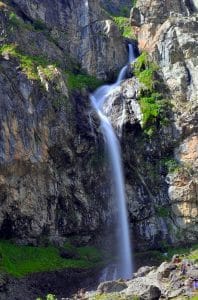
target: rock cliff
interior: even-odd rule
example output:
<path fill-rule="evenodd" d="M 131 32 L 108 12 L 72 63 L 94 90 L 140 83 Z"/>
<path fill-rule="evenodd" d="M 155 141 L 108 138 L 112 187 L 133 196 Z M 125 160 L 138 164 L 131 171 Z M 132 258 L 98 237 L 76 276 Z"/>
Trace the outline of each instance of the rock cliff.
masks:
<path fill-rule="evenodd" d="M 164 191 L 160 197 L 160 192 L 161 188 L 156 196 L 165 204 L 167 199 L 167 206 L 170 210 L 170 221 L 168 221 L 168 236 L 176 242 L 177 240 L 184 241 L 184 237 L 189 241 L 197 241 L 198 200 L 197 187 L 197 162 L 198 156 L 197 141 L 197 72 L 198 62 L 197 57 L 198 53 L 197 34 L 197 1 L 155 1 L 137 1 L 136 7 L 131 10 L 131 23 L 136 33 L 141 51 L 147 51 L 159 67 L 163 81 L 168 88 L 167 90 L 163 92 L 172 104 L 172 119 L 170 128 L 160 133 L 157 139 L 153 139 L 148 147 L 144 143 L 144 150 L 142 151 L 147 153 L 146 157 L 153 157 L 149 167 L 151 171 L 153 163 L 165 154 L 172 153 L 172 157 L 179 163 L 178 169 L 168 174 L 162 181 L 164 181 L 163 188 L 167 183 L 167 197 Z M 163 233 L 166 228 L 162 224 L 158 226 L 154 225 L 154 231 L 161 226 Z M 151 193 L 156 181 L 154 180 L 152 184 L 148 185 Z M 147 228 L 149 228 L 153 222 L 151 221 Z M 146 181 L 146 175 L 142 176 Z M 150 148 L 151 152 L 147 152 Z"/>
<path fill-rule="evenodd" d="M 46 238 L 60 242 L 68 237 L 77 238 L 80 243 L 87 243 L 101 236 L 102 229 L 111 223 L 112 207 L 108 182 L 104 175 L 106 166 L 102 139 L 98 129 L 98 121 L 95 117 L 93 129 L 89 123 L 90 106 L 88 93 L 90 89 L 78 84 L 86 72 L 101 79 L 112 79 L 118 71 L 127 61 L 127 43 L 121 34 L 109 13 L 119 13 L 123 7 L 129 7 L 129 1 L 122 1 L 120 7 L 118 1 L 74 1 L 70 0 L 54 1 L 21 0 L 0 2 L 1 31 L 0 42 L 1 51 L 0 66 L 1 109 L 0 114 L 0 191 L 0 238 L 14 238 L 23 243 L 37 244 Z M 136 77 L 127 79 L 110 97 L 112 120 L 119 133 L 122 124 L 122 142 L 130 222 L 136 248 L 163 248 L 167 244 L 196 241 L 198 237 L 197 144 L 197 32 L 197 1 L 143 1 L 139 0 L 131 13 L 131 23 L 137 36 L 139 49 L 148 51 L 151 58 L 158 66 L 158 76 L 163 83 L 162 94 L 171 104 L 167 117 L 169 122 L 163 125 L 155 124 L 156 133 L 152 136 L 145 133 L 142 127 L 142 112 L 138 103 L 141 85 Z M 167 168 L 165 163 L 176 165 L 174 171 Z M 100 139 L 95 145 L 95 135 Z M 106 110 L 108 114 L 109 107 L 107 102 Z"/>
<path fill-rule="evenodd" d="M 91 74 L 97 75 L 99 77 L 105 79 L 109 78 L 114 73 L 127 61 L 127 52 L 123 42 L 123 40 L 118 29 L 113 22 L 111 18 L 102 7 L 99 1 L 90 1 L 86 0 L 80 1 L 74 1 L 68 0 L 60 1 L 58 0 L 53 2 L 53 6 L 51 1 L 29 1 L 17 0 L 12 2 L 14 6 L 21 11 L 24 17 L 30 20 L 36 20 L 45 24 L 50 32 L 50 36 L 55 39 L 57 44 L 63 51 L 66 56 L 70 55 L 74 58 L 81 64 L 82 68 L 86 70 Z"/>

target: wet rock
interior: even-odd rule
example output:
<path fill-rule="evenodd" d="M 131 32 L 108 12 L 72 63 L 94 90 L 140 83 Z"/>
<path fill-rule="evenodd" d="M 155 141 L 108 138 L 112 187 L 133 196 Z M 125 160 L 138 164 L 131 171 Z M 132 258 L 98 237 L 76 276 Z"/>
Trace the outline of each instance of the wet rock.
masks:
<path fill-rule="evenodd" d="M 105 113 L 111 121 L 113 127 L 117 130 L 118 134 L 122 131 L 122 127 L 128 126 L 132 126 L 140 123 L 142 116 L 140 106 L 137 100 L 137 93 L 140 85 L 136 79 L 132 78 L 126 80 L 119 86 L 114 89 L 107 98 L 103 106 L 103 109 Z"/>

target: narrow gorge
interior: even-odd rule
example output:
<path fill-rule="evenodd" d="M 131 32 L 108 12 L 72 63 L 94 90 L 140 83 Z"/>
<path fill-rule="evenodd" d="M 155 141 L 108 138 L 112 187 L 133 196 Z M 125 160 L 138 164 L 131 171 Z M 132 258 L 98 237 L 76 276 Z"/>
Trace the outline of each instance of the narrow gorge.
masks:
<path fill-rule="evenodd" d="M 198 295 L 195 289 L 188 295 L 185 285 L 185 280 L 198 278 L 198 121 L 198 2 L 194 0 L 119 0 L 0 0 L 0 201 L 0 300 L 14 300 L 59 299 L 122 300 L 189 299 Z M 171 265 L 171 255 L 179 253 L 193 265 L 183 279 L 179 272 L 180 266 Z"/>

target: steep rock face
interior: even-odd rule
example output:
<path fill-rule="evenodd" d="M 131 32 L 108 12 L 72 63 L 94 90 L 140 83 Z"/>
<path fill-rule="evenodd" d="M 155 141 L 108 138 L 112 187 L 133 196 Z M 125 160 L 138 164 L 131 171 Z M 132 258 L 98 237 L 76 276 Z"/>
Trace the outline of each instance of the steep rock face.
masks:
<path fill-rule="evenodd" d="M 87 72 L 100 78 L 106 79 L 113 75 L 120 67 L 126 63 L 127 59 L 127 49 L 118 29 L 112 21 L 110 17 L 96 0 L 92 1 L 86 0 L 80 1 L 63 0 L 65 1 L 52 1 L 35 1 L 31 0 L 27 1 L 19 0 L 12 1 L 25 17 L 33 21 L 43 22 L 50 30 L 51 37 L 56 40 L 56 43 L 64 50 L 65 54 L 75 58 Z"/>
<path fill-rule="evenodd" d="M 141 127 L 142 114 L 138 99 L 139 92 L 141 85 L 134 77 L 123 82 L 120 87 L 116 88 L 107 99 L 103 109 L 110 119 L 120 139 L 122 148 L 126 187 L 126 191 L 131 229 L 134 248 L 144 250 L 148 248 L 162 248 L 167 243 L 174 243 L 176 240 L 174 231 L 177 231 L 171 215 L 169 195 L 168 194 L 168 185 L 166 182 L 166 177 L 167 171 L 164 164 L 164 160 L 172 151 L 172 144 L 177 141 L 178 135 L 177 131 L 171 125 L 162 127 L 151 139 L 145 135 Z"/>
<path fill-rule="evenodd" d="M 148 51 L 155 59 L 159 64 L 162 70 L 165 79 L 170 89 L 172 96 L 178 100 L 196 100 L 198 95 L 197 84 L 197 67 L 198 63 L 197 58 L 198 53 L 197 36 L 198 23 L 197 22 L 197 11 L 190 1 L 169 1 L 165 1 L 162 3 L 159 1 L 152 1 L 151 6 L 149 1 L 138 1 L 137 7 L 132 10 L 131 17 L 131 24 L 136 27 L 140 49 Z"/>
<path fill-rule="evenodd" d="M 25 24 L 18 16 L 11 22 L 12 10 L 5 5 L 1 9 L 1 45 L 0 68 L 0 88 L 1 92 L 0 111 L 0 201 L 1 210 L 0 215 L 0 238 L 14 238 L 21 242 L 35 244 L 41 242 L 47 238 L 59 243 L 69 236 L 77 236 L 80 243 L 86 243 L 93 238 L 104 223 L 110 223 L 108 204 L 105 200 L 109 192 L 103 173 L 105 166 L 105 158 L 100 155 L 100 150 L 96 148 L 94 139 L 89 122 L 89 99 L 87 90 L 73 92 L 68 87 L 68 78 L 64 71 L 66 65 L 71 64 L 70 58 L 65 57 L 65 52 L 53 41 L 47 35 L 44 30 L 35 30 L 31 24 Z M 54 64 L 57 59 L 59 67 Z M 14 43 L 19 44 L 18 49 Z"/>
<path fill-rule="evenodd" d="M 87 118 L 80 107 L 82 95 L 78 94 L 69 98 L 64 98 L 64 89 L 57 95 L 53 87 L 46 92 L 40 84 L 28 81 L 21 71 L 17 70 L 18 66 L 16 62 L 11 59 L 7 60 L 1 59 L 0 85 L 1 89 L 1 166 L 0 187 L 1 193 L 0 236 L 4 238 L 15 238 L 34 243 L 40 238 L 48 237 L 55 240 L 57 236 L 80 235 L 89 239 L 93 232 L 98 229 L 103 222 L 101 218 L 105 217 L 102 191 L 104 187 L 101 181 L 96 187 L 91 179 L 94 171 L 94 160 L 97 155 L 94 145 L 94 141 L 87 123 Z M 95 193 L 101 201 L 94 200 L 94 195 L 88 191 L 96 188 Z M 84 182 L 87 176 L 91 177 L 88 183 Z M 63 103 L 57 104 L 59 98 L 63 99 Z M 60 85 L 61 79 L 59 75 L 57 79 Z M 66 83 L 62 81 L 62 87 Z"/>
<path fill-rule="evenodd" d="M 171 147 L 175 157 L 180 164 L 177 170 L 167 176 L 165 180 L 168 185 L 168 196 L 167 200 L 171 209 L 170 215 L 173 222 L 169 222 L 168 232 L 170 237 L 172 236 L 175 241 L 179 240 L 184 241 L 185 237 L 190 241 L 197 241 L 198 226 L 197 221 L 198 216 L 197 171 L 197 161 L 198 155 L 197 142 L 197 98 L 198 94 L 197 83 L 198 50 L 197 37 L 198 27 L 196 1 L 144 1 L 138 0 L 135 8 L 132 9 L 131 16 L 131 22 L 137 35 L 140 49 L 147 51 L 159 66 L 162 72 L 162 76 L 169 89 L 169 93 L 164 91 L 164 95 L 169 98 L 173 106 L 172 130 L 177 132 L 175 138 L 167 132 L 162 137 L 165 143 L 170 142 L 169 152 L 166 148 L 167 153 L 171 152 Z M 155 138 L 152 142 L 151 150 L 156 142 Z M 158 155 L 162 150 L 162 144 L 158 150 Z M 149 188 L 152 192 L 152 183 Z"/>

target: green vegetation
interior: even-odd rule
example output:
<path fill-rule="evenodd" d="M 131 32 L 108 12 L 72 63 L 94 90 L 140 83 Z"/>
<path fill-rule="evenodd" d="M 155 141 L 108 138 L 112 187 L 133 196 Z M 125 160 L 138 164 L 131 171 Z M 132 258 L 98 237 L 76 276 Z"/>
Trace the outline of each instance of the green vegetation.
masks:
<path fill-rule="evenodd" d="M 10 11 L 9 18 L 10 25 L 19 28 L 21 28 L 33 31 L 43 31 L 47 29 L 45 23 L 40 20 L 36 20 L 31 23 L 30 22 L 28 23 L 24 22 L 23 19 L 16 15 L 18 14 L 15 13 Z"/>
<path fill-rule="evenodd" d="M 96 263 L 100 262 L 102 258 L 101 253 L 99 250 L 94 247 L 86 246 L 77 248 L 70 243 L 65 243 L 64 247 L 68 250 L 72 252 L 72 253 L 76 253 L 79 258 L 89 262 Z"/>
<path fill-rule="evenodd" d="M 134 71 L 133 69 L 134 74 L 139 80 L 143 85 L 141 89 L 139 98 L 138 98 L 143 116 L 142 122 L 142 126 L 145 132 L 148 136 L 152 136 L 156 131 L 157 122 L 161 125 L 167 125 L 169 120 L 167 117 L 167 112 L 170 105 L 168 101 L 164 100 L 161 94 L 156 91 L 156 84 L 159 82 L 156 79 L 157 75 L 156 71 L 158 70 L 158 66 L 150 60 L 148 53 L 144 52 L 137 58 L 134 64 Z"/>
<path fill-rule="evenodd" d="M 57 300 L 56 296 L 52 294 L 48 294 L 45 299 L 48 300 Z M 35 300 L 42 300 L 42 298 L 38 298 Z"/>
<path fill-rule="evenodd" d="M 132 27 L 131 27 L 129 18 L 121 16 L 114 16 L 113 19 L 116 24 L 118 27 L 122 35 L 126 38 L 135 38 L 134 34 L 132 30 Z"/>
<path fill-rule="evenodd" d="M 88 88 L 88 89 L 93 91 L 94 90 L 101 85 L 102 85 L 103 82 L 100 80 L 92 76 L 85 74 L 75 74 L 66 72 L 67 76 L 68 86 L 70 90 L 75 90 L 84 88 Z"/>
<path fill-rule="evenodd" d="M 53 80 L 55 73 L 55 69 L 59 62 L 50 62 L 47 58 L 40 56 L 34 56 L 25 54 L 18 48 L 16 44 L 5 44 L 0 47 L 0 55 L 4 56 L 8 55 L 15 58 L 19 60 L 20 66 L 22 70 L 26 75 L 29 80 L 41 80 L 39 76 L 39 71 L 44 75 L 46 80 Z M 68 88 L 72 91 L 78 89 L 87 88 L 92 91 L 94 90 L 102 84 L 102 81 L 92 76 L 85 74 L 74 74 L 70 72 L 66 72 Z M 66 102 L 66 98 L 60 96 L 57 104 L 58 106 Z"/>
<path fill-rule="evenodd" d="M 144 96 L 139 99 L 139 101 L 141 109 L 143 116 L 143 121 L 142 119 L 143 124 L 143 128 L 154 125 L 155 121 L 159 114 L 159 106 L 157 102 L 156 103 L 156 99 L 151 93 L 150 97 L 144 97 Z M 148 128 L 151 129 L 153 129 L 153 127 Z"/>
<path fill-rule="evenodd" d="M 178 171 L 179 171 L 180 167 L 179 162 L 172 158 L 166 158 L 162 160 L 163 163 L 169 173 L 174 173 Z"/>
<path fill-rule="evenodd" d="M 72 248 L 77 254 L 76 259 L 65 259 L 61 257 L 59 253 L 59 249 L 52 246 L 43 247 L 21 246 L 14 244 L 9 241 L 0 241 L 0 255 L 1 259 L 0 264 L 0 270 L 16 277 L 21 277 L 31 273 L 49 271 L 57 270 L 67 268 L 90 268 L 95 266 L 100 263 L 101 263 L 102 259 L 101 253 L 93 247 L 83 247 L 75 248 L 67 243 L 64 248 L 69 251 Z"/>
<path fill-rule="evenodd" d="M 0 47 L 0 54 L 4 56 L 7 55 L 14 57 L 19 60 L 20 64 L 20 66 L 22 70 L 30 80 L 39 80 L 38 69 L 38 67 L 42 67 L 42 69 L 46 76 L 49 75 L 51 76 L 52 69 L 46 68 L 49 66 L 50 62 L 45 58 L 41 56 L 35 56 L 27 55 L 23 53 L 18 49 L 17 45 L 13 44 L 6 44 Z M 56 65 L 52 65 L 53 68 Z"/>
<path fill-rule="evenodd" d="M 147 89 L 151 92 L 154 92 L 154 84 L 156 83 L 155 76 L 155 72 L 159 69 L 157 65 L 150 60 L 148 53 L 144 51 L 136 60 L 134 66 L 134 72 L 135 76 L 139 79 L 139 81 L 145 85 L 146 89 Z"/>

